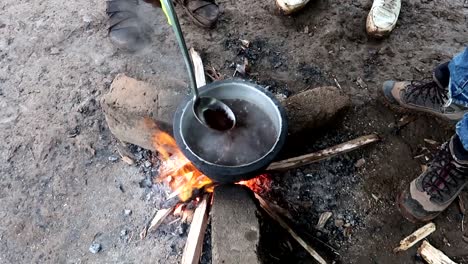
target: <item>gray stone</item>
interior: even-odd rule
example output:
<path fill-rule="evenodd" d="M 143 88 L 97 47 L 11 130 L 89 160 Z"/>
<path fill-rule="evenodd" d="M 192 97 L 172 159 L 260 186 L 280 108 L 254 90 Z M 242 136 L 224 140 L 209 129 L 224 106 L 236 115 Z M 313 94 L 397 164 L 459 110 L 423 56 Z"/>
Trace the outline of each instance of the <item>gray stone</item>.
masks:
<path fill-rule="evenodd" d="M 124 213 L 126 216 L 130 216 L 132 214 L 132 210 L 126 209 L 125 208 Z"/>
<path fill-rule="evenodd" d="M 94 242 L 93 242 L 89 248 L 89 251 L 94 254 L 96 254 L 100 252 L 102 248 L 101 244 Z"/>
<path fill-rule="evenodd" d="M 259 222 L 257 216 L 257 208 L 254 202 L 252 192 L 248 189 L 239 185 L 226 185 L 215 187 L 213 207 L 211 211 L 212 237 L 212 264 L 236 264 L 240 263 L 253 264 L 260 263 L 257 254 L 257 247 L 259 242 L 260 232 Z"/>
<path fill-rule="evenodd" d="M 166 80 L 162 80 L 156 85 L 154 85 L 128 77 L 123 74 L 119 74 L 113 81 L 111 87 L 110 92 L 102 97 L 101 102 L 101 106 L 110 130 L 119 140 L 137 145 L 145 149 L 154 150 L 152 139 L 156 131 L 161 130 L 172 134 L 172 119 L 178 105 L 185 95 L 184 90 L 187 85 L 183 82 L 171 79 Z"/>
<path fill-rule="evenodd" d="M 289 121 L 289 134 L 304 133 L 324 126 L 330 123 L 340 112 L 348 107 L 351 103 L 349 97 L 343 94 L 338 88 L 330 86 L 318 87 L 293 95 L 282 102 L 286 110 Z"/>
<path fill-rule="evenodd" d="M 113 155 L 111 156 L 110 157 L 109 155 L 108 160 L 112 162 L 116 162 L 118 159 L 118 157 Z"/>

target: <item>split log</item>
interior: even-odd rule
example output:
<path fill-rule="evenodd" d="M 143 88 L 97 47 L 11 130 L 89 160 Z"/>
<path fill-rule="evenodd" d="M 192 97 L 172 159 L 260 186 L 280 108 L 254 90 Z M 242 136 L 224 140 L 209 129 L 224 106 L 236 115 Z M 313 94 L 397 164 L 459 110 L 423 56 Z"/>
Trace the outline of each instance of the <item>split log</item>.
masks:
<path fill-rule="evenodd" d="M 274 211 L 262 197 L 256 194 L 255 193 L 255 197 L 259 200 L 260 205 L 270 217 L 281 225 L 299 244 L 317 261 L 321 264 L 326 264 L 327 262 L 308 244 L 284 221 L 278 213 Z"/>
<path fill-rule="evenodd" d="M 192 61 L 192 63 L 194 67 L 196 82 L 198 88 L 203 86 L 206 85 L 206 81 L 203 63 L 201 58 L 198 52 L 193 48 L 190 49 L 190 54 Z"/>
<path fill-rule="evenodd" d="M 379 141 L 380 139 L 377 135 L 373 134 L 371 135 L 363 136 L 353 140 L 331 147 L 317 152 L 296 157 L 277 162 L 272 163 L 267 169 L 267 171 L 284 171 L 303 166 L 326 159 L 355 150 L 366 145 Z"/>
<path fill-rule="evenodd" d="M 404 251 L 410 248 L 417 243 L 431 234 L 436 230 L 436 227 L 434 223 L 429 223 L 424 226 L 420 228 L 407 237 L 400 241 L 400 246 L 394 249 L 394 253 Z"/>
<path fill-rule="evenodd" d="M 203 244 L 205 233 L 208 223 L 208 216 L 209 204 L 211 200 L 211 194 L 205 194 L 195 210 L 189 232 L 187 240 L 182 257 L 181 264 L 198 264 L 201 256 Z"/>
<path fill-rule="evenodd" d="M 211 230 L 212 264 L 236 264 L 241 263 L 256 264 L 260 263 L 258 252 L 258 246 L 260 242 L 260 224 L 257 217 L 258 213 L 258 208 L 253 197 L 251 190 L 244 186 L 234 184 L 230 185 L 223 185 L 217 186 L 214 190 L 214 202 L 211 211 Z"/>
<path fill-rule="evenodd" d="M 418 248 L 418 252 L 427 263 L 432 264 L 455 264 L 457 263 L 453 261 L 441 251 L 434 247 L 428 242 L 427 241 L 423 241 L 423 242 L 419 249 Z"/>

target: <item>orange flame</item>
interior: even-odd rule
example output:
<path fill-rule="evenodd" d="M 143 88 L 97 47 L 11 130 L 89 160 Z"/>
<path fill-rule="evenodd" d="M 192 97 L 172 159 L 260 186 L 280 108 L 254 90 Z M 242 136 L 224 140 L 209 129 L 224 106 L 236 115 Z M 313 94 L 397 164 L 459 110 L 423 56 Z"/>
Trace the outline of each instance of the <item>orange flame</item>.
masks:
<path fill-rule="evenodd" d="M 262 194 L 264 192 L 269 190 L 270 189 L 271 181 L 268 174 L 262 174 L 252 179 L 245 181 L 241 181 L 237 183 L 237 184 L 246 186 L 254 192 L 258 194 Z"/>
<path fill-rule="evenodd" d="M 178 195 L 181 201 L 186 201 L 190 199 L 194 191 L 197 190 L 202 189 L 207 192 L 213 192 L 214 188 L 214 182 L 201 172 L 189 161 L 178 147 L 174 138 L 170 135 L 160 130 L 152 120 L 146 119 L 144 125 L 152 127 L 155 132 L 152 136 L 153 145 L 159 154 L 161 162 L 159 169 L 159 180 L 168 183 L 174 194 Z M 238 183 L 246 186 L 256 193 L 260 193 L 269 189 L 270 179 L 265 175 L 260 175 L 259 177 L 246 181 L 242 181 Z"/>
<path fill-rule="evenodd" d="M 161 163 L 159 170 L 159 179 L 162 181 L 166 181 L 174 192 L 178 195 L 181 201 L 186 201 L 191 198 L 194 190 L 201 189 L 205 187 L 205 191 L 212 192 L 214 187 L 206 187 L 214 184 L 211 180 L 197 169 L 183 154 L 176 144 L 175 139 L 168 134 L 159 130 L 153 135 L 153 144 L 156 150 L 160 153 Z"/>

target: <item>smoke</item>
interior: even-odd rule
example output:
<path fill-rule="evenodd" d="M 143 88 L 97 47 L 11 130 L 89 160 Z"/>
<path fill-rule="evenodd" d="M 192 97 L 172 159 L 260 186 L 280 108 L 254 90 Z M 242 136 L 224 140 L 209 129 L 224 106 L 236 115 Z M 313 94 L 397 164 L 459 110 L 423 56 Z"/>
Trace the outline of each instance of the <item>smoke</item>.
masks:
<path fill-rule="evenodd" d="M 202 158 L 210 162 L 221 165 L 230 166 L 237 166 L 250 163 L 264 156 L 273 146 L 276 141 L 278 131 L 274 128 L 272 120 L 266 114 L 253 104 L 242 100 L 223 100 L 233 111 L 237 120 L 235 129 L 225 132 L 221 132 L 206 128 L 195 119 L 192 120 L 188 127 L 186 141 L 193 152 Z"/>

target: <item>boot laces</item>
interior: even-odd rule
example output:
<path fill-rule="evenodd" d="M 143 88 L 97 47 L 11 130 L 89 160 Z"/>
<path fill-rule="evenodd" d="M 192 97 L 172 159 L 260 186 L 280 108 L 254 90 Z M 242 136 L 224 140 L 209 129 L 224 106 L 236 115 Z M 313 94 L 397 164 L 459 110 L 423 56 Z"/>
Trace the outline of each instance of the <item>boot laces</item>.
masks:
<path fill-rule="evenodd" d="M 466 181 L 465 175 L 468 175 L 468 169 L 456 163 L 449 148 L 448 143 L 446 143 L 437 154 L 432 162 L 428 171 L 423 180 L 422 184 L 423 190 L 429 194 L 431 198 L 443 203 L 453 197 L 453 196 Z"/>
<path fill-rule="evenodd" d="M 406 98 L 409 102 L 414 101 L 422 100 L 424 102 L 430 102 L 433 104 L 439 105 L 442 107 L 448 99 L 447 93 L 446 89 L 440 87 L 435 81 L 431 80 L 428 80 L 420 82 L 416 81 L 411 81 L 411 83 L 406 86 Z"/>
<path fill-rule="evenodd" d="M 397 0 L 385 0 L 382 6 L 389 11 L 394 11 L 392 10 L 396 9 L 397 4 Z"/>

